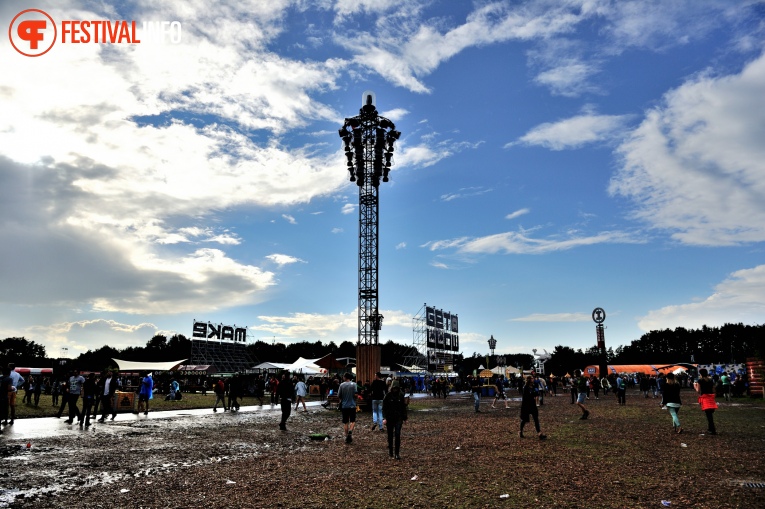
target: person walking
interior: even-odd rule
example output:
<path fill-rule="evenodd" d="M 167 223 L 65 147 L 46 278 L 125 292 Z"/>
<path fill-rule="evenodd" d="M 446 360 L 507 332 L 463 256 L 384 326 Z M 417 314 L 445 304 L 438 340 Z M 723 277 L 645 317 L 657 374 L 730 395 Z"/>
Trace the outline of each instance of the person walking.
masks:
<path fill-rule="evenodd" d="M 99 414 L 100 406 L 102 402 L 102 397 L 106 380 L 108 379 L 110 375 L 108 371 L 104 369 L 99 376 L 96 381 L 96 391 L 95 393 L 92 411 L 92 418 L 95 420 Z"/>
<path fill-rule="evenodd" d="M 109 376 L 104 375 L 104 382 L 103 387 L 98 390 L 101 398 L 101 409 L 102 413 L 98 422 L 101 423 L 105 422 L 106 416 L 111 412 L 111 420 L 114 420 L 116 416 L 117 408 L 114 404 L 114 398 L 117 388 L 117 372 L 113 371 Z"/>
<path fill-rule="evenodd" d="M 576 370 L 574 374 L 575 376 L 575 382 L 577 389 L 578 394 L 577 399 L 577 406 L 582 410 L 582 414 L 579 420 L 586 420 L 590 413 L 584 404 L 586 399 L 587 393 L 587 381 L 580 370 Z"/>
<path fill-rule="evenodd" d="M 59 404 L 59 398 L 61 390 L 61 384 L 57 377 L 53 383 L 51 389 L 52 402 L 52 406 L 55 407 Z"/>
<path fill-rule="evenodd" d="M 228 407 L 231 412 L 237 411 L 240 409 L 240 405 L 238 401 L 241 395 L 242 389 L 241 379 L 239 373 L 235 373 L 231 379 L 229 384 Z"/>
<path fill-rule="evenodd" d="M 590 380 L 590 387 L 594 394 L 596 400 L 600 399 L 599 398 L 600 386 L 600 382 L 598 378 L 594 375 L 593 375 Z"/>
<path fill-rule="evenodd" d="M 278 401 L 278 381 L 275 375 L 272 375 L 269 381 L 269 388 L 271 396 L 271 399 L 270 403 L 273 407 Z"/>
<path fill-rule="evenodd" d="M 501 376 L 497 378 L 496 385 L 496 389 L 494 401 L 492 403 L 491 408 L 496 408 L 496 402 L 500 399 L 504 400 L 505 409 L 508 409 L 508 402 L 507 398 L 505 394 L 504 385 L 504 377 Z"/>
<path fill-rule="evenodd" d="M 296 402 L 295 411 L 297 411 L 301 403 L 302 403 L 304 410 L 302 411 L 307 412 L 307 409 L 305 401 L 308 391 L 307 387 L 301 376 L 295 385 L 295 390 Z"/>
<path fill-rule="evenodd" d="M 578 392 L 576 382 L 577 382 L 575 377 L 574 379 L 569 378 L 568 380 L 569 384 L 569 388 L 571 397 L 571 404 L 576 404 L 578 400 Z"/>
<path fill-rule="evenodd" d="M 19 387 L 23 384 L 23 378 L 19 373 L 15 371 L 15 363 L 9 363 L 7 367 L 9 372 L 10 384 L 10 389 L 8 393 L 8 401 L 10 416 L 10 420 L 6 425 L 13 425 L 16 417 L 17 395 Z"/>
<path fill-rule="evenodd" d="M 79 423 L 80 427 L 89 427 L 93 404 L 97 395 L 97 384 L 94 373 L 89 373 L 89 374 L 82 387 L 82 394 L 83 408 L 82 413 L 79 418 Z"/>
<path fill-rule="evenodd" d="M 680 385 L 676 382 L 674 373 L 668 373 L 666 376 L 666 380 L 663 392 L 662 402 L 661 403 L 663 408 L 667 408 L 673 420 L 673 428 L 676 433 L 681 434 L 683 431 L 678 415 L 681 406 L 680 391 Z"/>
<path fill-rule="evenodd" d="M 60 383 L 61 395 L 61 403 L 58 411 L 55 417 L 60 419 L 67 405 L 68 401 L 69 392 L 68 383 L 66 379 Z"/>
<path fill-rule="evenodd" d="M 150 372 L 147 372 L 141 381 L 141 384 L 139 390 L 139 400 L 136 414 L 139 413 L 143 410 L 144 415 L 148 414 L 150 404 L 149 402 L 153 397 L 153 388 L 154 384 L 152 376 Z"/>
<path fill-rule="evenodd" d="M 373 432 L 378 427 L 380 431 L 384 431 L 383 416 L 383 407 L 384 399 L 388 392 L 386 382 L 382 379 L 382 375 L 379 371 L 372 382 L 371 387 L 372 415 L 373 423 L 371 428 Z"/>
<path fill-rule="evenodd" d="M 263 407 L 263 400 L 265 392 L 265 383 L 262 373 L 255 381 L 254 397 L 259 400 L 259 406 Z"/>
<path fill-rule="evenodd" d="M 13 382 L 10 376 L 10 368 L 3 366 L 0 375 L 0 424 L 7 427 L 9 425 L 8 420 L 9 398 L 13 388 Z M 0 433 L 2 433 L 2 427 L 0 427 Z"/>
<path fill-rule="evenodd" d="M 344 382 L 338 387 L 338 394 L 340 401 L 340 405 L 342 416 L 342 420 L 346 437 L 346 444 L 352 443 L 352 433 L 355 427 L 356 415 L 356 396 L 358 389 L 357 384 L 353 382 L 351 373 L 347 372 L 343 375 Z"/>
<path fill-rule="evenodd" d="M 617 401 L 619 405 L 624 406 L 626 405 L 626 388 L 627 380 L 626 375 L 619 375 L 616 380 Z M 647 398 L 647 392 L 645 397 Z"/>
<path fill-rule="evenodd" d="M 600 380 L 600 386 L 602 387 L 603 391 L 604 397 L 606 397 L 610 388 L 609 381 L 608 383 L 608 378 L 604 375 Z"/>
<path fill-rule="evenodd" d="M 67 398 L 66 397 L 69 410 L 69 418 L 65 423 L 72 425 L 76 415 L 78 421 L 81 420 L 81 414 L 77 404 L 82 391 L 82 388 L 85 382 L 85 378 L 81 376 L 79 370 L 74 370 L 70 376 L 68 386 L 69 392 Z"/>
<path fill-rule="evenodd" d="M 390 391 L 384 396 L 382 409 L 383 417 L 383 424 L 387 429 L 388 448 L 390 457 L 400 460 L 400 454 L 401 432 L 404 422 L 408 420 L 406 399 L 400 388 L 398 380 L 392 382 Z"/>
<path fill-rule="evenodd" d="M 474 408 L 476 413 L 481 413 L 480 409 L 481 389 L 481 383 L 479 377 L 475 377 L 471 379 L 470 385 L 474 400 Z"/>
<path fill-rule="evenodd" d="M 225 412 L 227 410 L 225 398 L 225 383 L 220 377 L 214 385 L 214 393 L 216 397 L 215 404 L 214 402 L 213 412 L 217 412 L 217 407 L 219 402 L 220 402 Z"/>
<path fill-rule="evenodd" d="M 723 372 L 720 378 L 720 382 L 722 386 L 722 391 L 725 401 L 731 401 L 731 378 L 727 372 Z"/>
<path fill-rule="evenodd" d="M 39 406 L 39 401 L 42 393 L 43 387 L 43 378 L 39 375 L 35 377 L 34 382 L 33 396 L 34 398 L 34 406 L 37 407 Z"/>
<path fill-rule="evenodd" d="M 519 438 L 524 438 L 523 431 L 526 423 L 530 422 L 530 417 L 533 418 L 535 427 L 539 440 L 544 440 L 548 437 L 541 432 L 538 415 L 538 408 L 536 402 L 536 394 L 537 390 L 533 376 L 528 375 L 526 379 L 522 394 Z"/>
<path fill-rule="evenodd" d="M 718 407 L 715 398 L 715 391 L 714 382 L 709 376 L 707 369 L 701 368 L 699 371 L 700 379 L 694 383 L 694 388 L 699 395 L 698 400 L 702 411 L 705 412 L 708 424 L 708 428 L 707 432 L 702 434 L 715 435 L 717 434 L 714 422 L 714 410 Z"/>
<path fill-rule="evenodd" d="M 282 431 L 286 431 L 286 422 L 291 413 L 291 403 L 294 393 L 294 387 L 292 381 L 289 376 L 289 372 L 283 371 L 281 379 L 278 383 L 277 391 L 277 396 L 280 400 L 282 413 L 279 429 Z"/>

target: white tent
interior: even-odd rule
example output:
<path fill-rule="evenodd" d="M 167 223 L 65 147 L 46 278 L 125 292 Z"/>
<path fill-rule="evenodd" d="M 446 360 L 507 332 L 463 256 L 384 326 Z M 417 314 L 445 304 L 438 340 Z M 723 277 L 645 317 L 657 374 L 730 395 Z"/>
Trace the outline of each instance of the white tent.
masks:
<path fill-rule="evenodd" d="M 277 370 L 282 371 L 288 369 L 290 365 L 283 363 L 268 362 L 264 362 L 257 365 L 251 369 L 259 369 L 265 371 L 273 370 Z"/>
<path fill-rule="evenodd" d="M 306 375 L 326 374 L 327 370 L 314 363 L 320 359 L 305 359 L 301 357 L 300 358 L 288 366 L 286 369 L 292 372 L 300 373 Z"/>
<path fill-rule="evenodd" d="M 188 359 L 183 359 L 178 361 L 164 362 L 139 362 L 129 361 L 112 358 L 113 361 L 117 364 L 119 371 L 133 372 L 146 371 L 170 371 L 175 369 L 184 363 Z"/>
<path fill-rule="evenodd" d="M 506 366 L 506 367 L 497 366 L 491 370 L 492 373 L 498 375 L 503 375 L 507 378 L 512 374 L 520 373 L 518 369 L 514 367 L 510 367 Z"/>
<path fill-rule="evenodd" d="M 288 371 L 292 373 L 299 373 L 305 375 L 315 375 L 326 374 L 327 370 L 314 363 L 320 359 L 305 359 L 301 357 L 291 364 L 271 362 L 264 362 L 253 367 L 253 369 L 260 369 L 266 371 L 271 370 Z"/>

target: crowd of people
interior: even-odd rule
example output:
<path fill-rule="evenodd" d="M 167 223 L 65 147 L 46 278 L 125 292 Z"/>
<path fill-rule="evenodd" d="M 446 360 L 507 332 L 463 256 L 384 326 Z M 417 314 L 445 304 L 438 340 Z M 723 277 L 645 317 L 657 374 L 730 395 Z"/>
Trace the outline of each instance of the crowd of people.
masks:
<path fill-rule="evenodd" d="M 464 379 L 441 376 L 403 377 L 395 379 L 377 373 L 372 381 L 357 382 L 350 373 L 330 377 L 305 377 L 284 372 L 280 374 L 262 374 L 245 378 L 236 373 L 231 377 L 212 379 L 209 385 L 216 396 L 212 411 L 217 413 L 219 404 L 224 411 L 238 412 L 244 395 L 253 396 L 262 407 L 268 394 L 271 406 L 280 405 L 282 413 L 278 429 L 286 431 L 286 423 L 293 410 L 307 412 L 306 401 L 310 391 L 317 392 L 326 408 L 330 397 L 335 397 L 340 411 L 346 444 L 352 444 L 357 409 L 360 404 L 368 406 L 372 417 L 371 429 L 387 432 L 390 457 L 400 459 L 401 428 L 407 420 L 409 397 L 415 392 L 424 392 L 436 398 L 446 398 L 452 392 L 471 391 L 476 414 L 481 412 L 480 401 L 486 394 L 487 385 L 493 388 L 493 409 L 500 400 L 508 408 L 507 390 L 516 390 L 521 399 L 519 437 L 523 438 L 525 425 L 533 420 L 538 439 L 543 440 L 547 437 L 541 430 L 538 408 L 544 404 L 545 395 L 557 395 L 559 386 L 571 395 L 571 402 L 579 407 L 582 421 L 589 417 L 588 400 L 613 393 L 619 405 L 626 405 L 627 388 L 637 389 L 644 398 L 661 398 L 661 407 L 669 411 L 674 433 L 684 433 L 679 416 L 681 405 L 680 388 L 692 385 L 698 394 L 698 401 L 707 418 L 708 427 L 707 434 L 715 435 L 714 412 L 717 407 L 716 396 L 728 400 L 743 393 L 735 387 L 745 382 L 745 374 L 711 374 L 705 369 L 699 369 L 699 379 L 693 380 L 685 373 L 678 376 L 672 373 L 654 376 L 615 374 L 599 378 L 576 370 L 573 375 L 544 377 L 532 371 L 528 376 L 511 377 L 497 376 L 490 380 L 469 376 Z M 178 400 L 182 398 L 181 386 L 176 379 L 163 380 L 160 388 L 149 371 L 132 377 L 121 376 L 117 370 L 82 374 L 75 369 L 65 377 L 50 378 L 39 375 L 21 376 L 10 363 L 3 367 L 0 379 L 0 428 L 13 425 L 20 391 L 22 404 L 39 406 L 41 394 L 50 394 L 52 405 L 58 408 L 56 418 L 68 414 L 67 424 L 88 427 L 97 417 L 99 422 L 115 418 L 118 411 L 116 394 L 124 389 L 137 393 L 137 408 L 132 412 L 148 414 L 154 394 L 159 391 L 167 392 L 166 400 Z"/>

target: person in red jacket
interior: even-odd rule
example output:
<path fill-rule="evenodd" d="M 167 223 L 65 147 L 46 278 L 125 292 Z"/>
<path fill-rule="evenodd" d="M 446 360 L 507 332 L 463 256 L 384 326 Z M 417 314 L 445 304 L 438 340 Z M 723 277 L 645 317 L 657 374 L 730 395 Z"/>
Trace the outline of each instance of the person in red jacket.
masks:
<path fill-rule="evenodd" d="M 713 435 L 717 434 L 714 422 L 714 412 L 717 407 L 715 399 L 715 389 L 713 380 L 709 376 L 707 369 L 703 368 L 699 370 L 700 379 L 694 383 L 694 387 L 699 395 L 698 400 L 702 411 L 705 412 L 708 424 L 708 431 L 704 434 Z"/>

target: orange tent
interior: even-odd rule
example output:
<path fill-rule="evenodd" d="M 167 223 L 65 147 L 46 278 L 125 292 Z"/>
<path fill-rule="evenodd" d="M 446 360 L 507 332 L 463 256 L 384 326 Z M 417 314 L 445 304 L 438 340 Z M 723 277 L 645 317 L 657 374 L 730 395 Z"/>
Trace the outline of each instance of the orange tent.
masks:
<path fill-rule="evenodd" d="M 687 369 L 687 366 L 675 365 L 608 365 L 608 373 L 611 374 L 628 373 L 626 374 L 639 373 L 647 375 L 656 375 L 660 373 L 665 374 L 670 372 L 674 372 L 678 369 Z M 601 378 L 598 365 L 590 365 L 585 368 L 583 372 L 586 376 L 594 375 Z"/>

